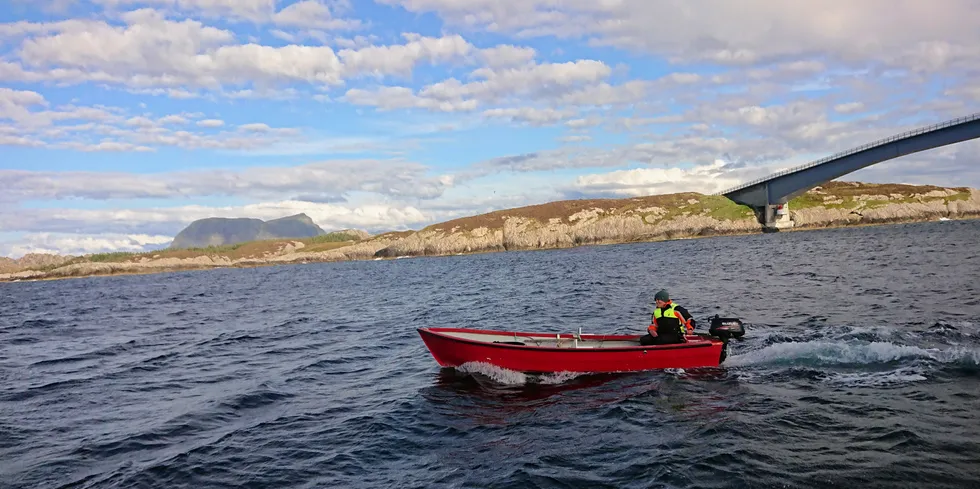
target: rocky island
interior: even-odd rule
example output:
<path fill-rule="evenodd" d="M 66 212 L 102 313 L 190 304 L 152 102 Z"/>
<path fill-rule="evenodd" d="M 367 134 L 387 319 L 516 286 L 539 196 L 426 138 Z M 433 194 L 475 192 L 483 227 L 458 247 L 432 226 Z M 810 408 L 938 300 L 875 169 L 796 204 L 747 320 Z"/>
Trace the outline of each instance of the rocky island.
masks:
<path fill-rule="evenodd" d="M 246 267 L 278 264 L 380 259 L 419 256 L 433 256 L 517 250 L 539 250 L 598 244 L 609 244 L 758 233 L 764 232 L 753 210 L 723 197 L 690 192 L 621 199 L 571 200 L 497 211 L 435 224 L 416 231 L 391 232 L 373 236 L 354 230 L 331 233 L 315 232 L 303 218 L 288 220 L 289 225 L 305 224 L 288 232 L 312 232 L 312 236 L 277 239 L 256 230 L 256 240 L 240 241 L 209 237 L 208 246 L 135 253 L 110 253 L 71 257 L 28 255 L 18 260 L 0 259 L 0 281 L 47 279 L 97 275 L 158 272 L 223 267 Z M 849 182 L 832 182 L 813 189 L 789 202 L 789 213 L 793 226 L 790 231 L 836 227 L 975 218 L 980 217 L 980 189 Z M 244 223 L 250 229 L 256 223 Z"/>

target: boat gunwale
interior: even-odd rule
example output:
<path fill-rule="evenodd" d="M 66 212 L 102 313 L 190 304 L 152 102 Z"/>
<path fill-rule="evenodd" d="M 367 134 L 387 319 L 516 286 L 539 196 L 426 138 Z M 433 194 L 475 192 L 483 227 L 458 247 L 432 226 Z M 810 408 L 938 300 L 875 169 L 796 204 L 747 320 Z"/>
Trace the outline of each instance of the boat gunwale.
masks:
<path fill-rule="evenodd" d="M 723 341 L 712 338 L 705 338 L 700 341 L 661 345 L 646 345 L 587 348 L 541 346 L 533 345 L 518 345 L 507 343 L 497 343 L 458 337 L 446 334 L 456 332 L 508 337 L 519 336 L 525 336 L 544 339 L 555 339 L 555 336 L 544 333 L 536 333 L 516 332 L 497 330 L 485 330 L 466 328 L 441 328 L 421 327 L 416 329 L 420 334 L 424 333 L 448 340 L 486 347 L 497 348 L 505 348 L 540 351 L 559 352 L 585 352 L 589 353 L 604 352 L 630 352 L 642 350 L 672 350 L 698 348 L 706 348 L 718 345 L 723 345 Z M 604 340 L 615 341 L 635 340 L 641 335 L 590 335 L 594 337 L 600 337 Z M 562 339 L 574 340 L 575 336 L 570 333 L 555 333 Z M 586 333 L 581 337 L 585 339 Z"/>

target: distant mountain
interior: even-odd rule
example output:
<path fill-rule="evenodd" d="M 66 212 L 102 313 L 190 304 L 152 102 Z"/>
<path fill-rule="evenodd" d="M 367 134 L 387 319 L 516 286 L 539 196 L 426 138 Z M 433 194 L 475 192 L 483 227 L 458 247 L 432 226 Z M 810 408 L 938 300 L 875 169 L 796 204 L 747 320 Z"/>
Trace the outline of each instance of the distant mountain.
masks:
<path fill-rule="evenodd" d="M 170 246 L 171 249 L 229 245 L 245 242 L 259 240 L 291 238 L 308 238 L 326 234 L 324 230 L 315 224 L 312 219 L 305 214 L 302 213 L 268 221 L 249 218 L 208 218 L 194 221 L 177 235 Z"/>

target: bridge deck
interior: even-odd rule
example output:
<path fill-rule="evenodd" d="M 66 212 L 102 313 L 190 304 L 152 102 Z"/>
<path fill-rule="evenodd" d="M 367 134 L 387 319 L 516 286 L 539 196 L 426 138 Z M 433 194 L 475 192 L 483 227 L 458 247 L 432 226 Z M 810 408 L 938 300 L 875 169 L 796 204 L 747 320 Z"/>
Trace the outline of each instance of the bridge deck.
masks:
<path fill-rule="evenodd" d="M 792 168 L 781 171 L 731 188 L 714 194 L 729 196 L 749 188 L 762 185 L 782 177 L 818 166 L 828 164 L 867 150 L 885 146 L 894 143 L 932 132 L 941 131 L 949 127 L 980 120 L 980 112 L 971 115 L 916 129 L 882 139 L 860 146 L 836 153 L 826 157 Z"/>

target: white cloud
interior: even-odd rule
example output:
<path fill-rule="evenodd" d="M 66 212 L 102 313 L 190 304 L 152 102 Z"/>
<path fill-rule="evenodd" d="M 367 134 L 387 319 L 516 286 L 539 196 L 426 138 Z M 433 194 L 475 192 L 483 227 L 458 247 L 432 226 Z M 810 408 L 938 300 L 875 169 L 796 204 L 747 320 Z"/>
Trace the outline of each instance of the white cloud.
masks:
<path fill-rule="evenodd" d="M 578 113 L 575 109 L 570 109 L 558 110 L 550 108 L 543 108 L 521 107 L 523 108 L 492 109 L 484 111 L 483 115 L 487 117 L 508 119 L 514 121 L 526 122 L 532 125 L 550 125 L 574 116 Z"/>
<path fill-rule="evenodd" d="M 448 112 L 473 110 L 482 104 L 491 104 L 509 101 L 520 102 L 527 99 L 553 100 L 565 93 L 573 94 L 578 88 L 591 85 L 609 76 L 612 70 L 602 62 L 591 60 L 579 60 L 575 62 L 534 64 L 517 67 L 499 68 L 480 68 L 470 73 L 475 82 L 463 83 L 454 78 L 422 87 L 417 93 L 407 87 L 383 87 L 372 90 L 360 89 L 349 89 L 342 100 L 355 105 L 375 106 L 385 110 L 405 108 L 424 108 L 436 111 Z M 521 109 L 500 109 L 505 110 L 525 110 Z"/>
<path fill-rule="evenodd" d="M 0 87 L 0 120 L 10 120 L 16 123 L 23 132 L 52 126 L 58 122 L 76 120 L 103 121 L 119 121 L 118 110 L 104 107 L 79 107 L 71 105 L 58 106 L 53 110 L 34 110 L 36 109 L 49 106 L 48 101 L 38 93 L 31 91 L 19 91 Z"/>
<path fill-rule="evenodd" d="M 217 88 L 223 85 L 240 85 L 252 82 L 274 82 L 286 79 L 329 84 L 340 83 L 340 62 L 331 48 L 292 45 L 278 48 L 253 44 L 235 45 L 232 32 L 205 26 L 199 22 L 190 20 L 175 22 L 163 19 L 158 13 L 149 10 L 126 14 L 127 26 L 112 26 L 104 22 L 89 22 L 84 25 L 62 23 L 49 26 L 57 34 L 25 39 L 18 54 L 29 67 L 36 70 L 36 77 L 66 82 L 99 81 L 135 87 L 159 87 L 180 88 L 185 86 Z"/>
<path fill-rule="evenodd" d="M 183 116 L 179 115 L 169 115 L 161 118 L 156 121 L 160 124 L 175 124 L 177 125 L 186 124 L 189 122 L 187 118 Z"/>
<path fill-rule="evenodd" d="M 9 146 L 32 147 L 40 147 L 45 146 L 43 142 L 26 137 L 20 136 L 15 136 L 4 134 L 0 134 L 0 146 Z"/>
<path fill-rule="evenodd" d="M 446 62 L 463 58 L 475 50 L 475 47 L 458 35 L 445 36 L 440 38 L 426 37 L 413 34 L 404 34 L 408 42 L 401 45 L 379 46 L 370 46 L 357 49 L 342 49 L 337 53 L 343 63 L 345 75 L 358 76 L 362 75 L 373 76 L 393 75 L 408 76 L 418 62 L 427 61 L 431 63 Z"/>
<path fill-rule="evenodd" d="M 694 73 L 687 73 L 679 72 L 677 73 L 672 73 L 665 76 L 664 79 L 677 84 L 692 84 L 700 82 L 703 78 L 700 74 Z"/>
<path fill-rule="evenodd" d="M 140 234 L 153 236 L 157 244 L 165 236 L 173 236 L 193 221 L 211 217 L 237 218 L 244 217 L 268 220 L 304 212 L 325 230 L 356 228 L 377 232 L 402 229 L 431 222 L 431 217 L 413 205 L 399 205 L 390 203 L 368 202 L 353 204 L 323 203 L 293 200 L 281 200 L 256 203 L 238 206 L 215 206 L 189 205 L 168 207 L 130 209 L 35 209 L 23 210 L 18 217 L 0 213 L 0 222 L 9 230 L 29 228 L 37 234 L 62 235 L 68 233 L 93 234 L 109 233 L 116 234 Z M 106 247 L 92 251 L 112 250 Z M 59 249 L 67 248 L 67 244 L 62 244 Z"/>
<path fill-rule="evenodd" d="M 138 252 L 161 248 L 167 245 L 172 241 L 172 237 L 159 235 L 106 233 L 81 234 L 73 233 L 43 233 L 29 233 L 15 240 L 0 242 L 0 256 L 18 258 L 29 253 L 42 253 L 66 255 L 79 255 L 104 252 Z"/>
<path fill-rule="evenodd" d="M 856 61 L 883 62 L 917 69 L 940 70 L 966 61 L 976 65 L 976 47 L 980 45 L 980 16 L 965 14 L 977 10 L 974 0 L 949 0 L 938 10 L 923 2 L 896 2 L 889 0 L 834 0 L 805 4 L 756 0 L 735 3 L 723 0 L 696 0 L 689 2 L 653 2 L 646 0 L 572 0 L 558 3 L 553 0 L 475 0 L 467 2 L 452 0 L 378 0 L 382 3 L 402 6 L 412 12 L 436 12 L 452 26 L 529 37 L 555 36 L 561 39 L 584 38 L 598 45 L 641 50 L 683 62 L 705 60 L 723 64 L 744 65 L 773 60 L 808 57 L 818 54 L 844 62 Z"/>
<path fill-rule="evenodd" d="M 683 192 L 697 192 L 707 194 L 722 191 L 745 181 L 745 172 L 731 172 L 724 161 L 716 160 L 715 163 L 687 168 L 646 168 L 615 171 L 606 173 L 590 174 L 579 176 L 567 191 L 589 195 L 602 194 L 623 197 L 628 197 Z M 756 173 L 766 174 L 757 170 Z"/>
<path fill-rule="evenodd" d="M 195 122 L 197 123 L 195 124 L 201 127 L 211 128 L 215 128 L 220 127 L 224 125 L 224 121 L 216 119 L 206 119 Z"/>
<path fill-rule="evenodd" d="M 524 65 L 530 63 L 536 57 L 536 52 L 534 48 L 509 45 L 500 45 L 495 47 L 482 50 L 481 56 L 486 64 L 491 68 L 500 68 Z"/>
<path fill-rule="evenodd" d="M 360 22 L 355 20 L 339 19 L 334 18 L 328 6 L 317 0 L 303 0 L 287 6 L 273 16 L 272 20 L 276 25 L 286 26 L 312 28 L 333 30 L 338 29 L 355 29 L 360 26 Z"/>
<path fill-rule="evenodd" d="M 411 89 L 404 87 L 382 87 L 374 90 L 354 89 L 348 90 L 343 98 L 345 102 L 356 105 L 374 106 L 384 110 L 390 110 L 410 108 L 424 108 L 435 111 L 448 112 L 475 110 L 479 103 L 475 100 L 450 99 L 444 100 L 416 96 Z"/>
<path fill-rule="evenodd" d="M 21 91 L 0 87 L 0 120 L 5 120 L 24 121 L 31 116 L 31 106 L 43 105 L 47 105 L 47 103 L 42 95 L 32 91 Z"/>
<path fill-rule="evenodd" d="M 752 172 L 764 168 L 759 166 L 787 160 L 794 156 L 794 151 L 780 140 L 771 138 L 748 138 L 744 139 L 697 135 L 676 137 L 670 133 L 651 137 L 650 141 L 594 148 L 576 148 L 572 147 L 492 158 L 475 164 L 457 175 L 460 181 L 467 181 L 497 173 L 529 173 L 559 169 L 618 167 L 632 164 L 659 165 L 669 168 L 684 162 L 693 162 L 702 166 L 721 158 L 732 162 L 725 169 Z M 749 179 L 763 175 L 753 173 Z"/>
<path fill-rule="evenodd" d="M 152 127 L 156 126 L 156 123 L 148 118 L 141 116 L 137 116 L 126 120 L 125 123 L 127 126 L 144 127 Z"/>
<path fill-rule="evenodd" d="M 968 100 L 975 102 L 980 102 L 980 85 L 966 85 L 947 89 L 944 94 L 948 96 L 958 96 L 966 98 Z"/>
<path fill-rule="evenodd" d="M 0 87 L 0 110 L 4 110 L 0 113 L 0 117 L 13 118 L 6 112 L 25 107 L 35 105 L 47 105 L 45 98 L 36 92 L 15 90 L 8 88 Z"/>
<path fill-rule="evenodd" d="M 595 126 L 601 124 L 601 119 L 597 118 L 580 118 L 578 119 L 573 119 L 566 122 L 565 123 L 566 126 L 573 129 L 581 129 Z"/>
<path fill-rule="evenodd" d="M 63 148 L 86 152 L 150 152 L 154 150 L 150 147 L 123 142 L 113 141 L 105 141 L 93 144 L 70 142 L 60 143 L 56 146 Z"/>
<path fill-rule="evenodd" d="M 259 23 L 270 23 L 281 26 L 294 27 L 310 27 L 322 29 L 356 29 L 362 26 L 359 20 L 336 18 L 327 3 L 319 0 L 303 0 L 288 4 L 280 10 L 276 10 L 278 4 L 283 2 L 275 0 L 92 0 L 112 10 L 126 9 L 138 6 L 161 9 L 171 13 L 182 12 L 202 16 L 209 19 L 218 19 Z"/>
<path fill-rule="evenodd" d="M 604 81 L 612 76 L 614 70 L 601 61 L 584 59 L 560 63 L 535 63 L 529 56 L 526 61 L 512 65 L 501 62 L 474 70 L 468 77 L 471 81 L 465 83 L 453 77 L 427 85 L 417 90 L 396 86 L 385 86 L 372 89 L 354 88 L 348 90 L 342 100 L 355 105 L 375 106 L 382 110 L 418 108 L 441 112 L 471 111 L 482 106 L 489 106 L 482 114 L 493 117 L 507 117 L 517 122 L 556 123 L 575 115 L 579 109 L 599 108 L 603 110 L 628 108 L 638 103 L 649 104 L 647 100 L 656 95 L 666 97 L 670 93 L 686 94 L 691 92 L 690 84 L 704 82 L 700 75 L 686 73 L 671 73 L 655 80 L 633 80 L 614 85 Z M 587 121 L 583 119 L 577 124 L 599 125 L 602 121 L 601 117 L 591 116 Z M 546 114 L 561 114 L 561 116 L 541 117 Z M 546 107 L 528 107 L 542 104 Z"/>
<path fill-rule="evenodd" d="M 93 0 L 111 8 L 120 8 L 139 5 L 146 6 L 171 8 L 176 10 L 201 14 L 214 18 L 220 18 L 227 17 L 260 22 L 266 21 L 272 17 L 275 11 L 276 0 Z"/>
<path fill-rule="evenodd" d="M 864 104 L 861 102 L 848 102 L 850 103 L 845 103 L 834 106 L 834 110 L 839 113 L 848 114 L 858 112 L 864 109 Z"/>
<path fill-rule="evenodd" d="M 0 80 L 27 81 L 54 81 L 71 84 L 93 81 L 182 98 L 199 96 L 192 89 L 214 90 L 227 96 L 265 96 L 279 94 L 273 87 L 296 82 L 322 86 L 341 85 L 346 78 L 398 76 L 408 78 L 419 63 L 435 64 L 481 60 L 500 66 L 508 66 L 533 54 L 533 50 L 507 45 L 480 50 L 458 35 L 432 37 L 404 33 L 405 43 L 388 45 L 364 45 L 335 51 L 329 46 L 288 45 L 277 47 L 253 43 L 239 44 L 233 32 L 208 26 L 194 20 L 171 21 L 157 11 L 145 9 L 124 14 L 124 25 L 112 25 L 104 21 L 59 22 L 43 24 L 22 23 L 4 26 L 8 36 L 26 36 L 16 53 L 19 63 L 5 61 L 0 67 Z M 315 24 L 316 18 L 290 9 L 308 9 L 319 3 L 307 1 L 291 5 L 279 13 L 294 23 L 304 20 Z M 567 68 L 563 65 L 545 65 L 537 70 Z M 252 87 L 234 91 L 224 91 L 230 87 Z M 587 62 L 579 62 L 572 67 L 580 69 Z M 475 74 L 479 77 L 489 76 L 493 72 Z M 556 73 L 552 77 L 560 79 L 566 74 Z"/>
<path fill-rule="evenodd" d="M 581 106 L 596 106 L 629 104 L 644 99 L 647 95 L 649 83 L 644 81 L 634 80 L 615 86 L 606 83 L 602 83 L 587 87 L 581 90 L 566 94 L 560 98 L 560 103 Z"/>
<path fill-rule="evenodd" d="M 16 124 L 4 127 L 0 145 L 58 148 L 80 151 L 139 152 L 152 151 L 159 146 L 171 146 L 192 149 L 230 149 L 250 151 L 270 147 L 285 141 L 295 141 L 301 137 L 301 132 L 294 128 L 273 128 L 267 126 L 256 135 L 247 136 L 235 131 L 222 131 L 205 134 L 178 129 L 201 115 L 188 113 L 172 114 L 157 118 L 150 114 L 127 117 L 123 109 L 112 107 L 81 107 L 69 105 L 59 106 L 52 110 L 35 110 L 49 106 L 48 102 L 34 92 L 0 89 L 0 120 L 9 119 Z M 196 125 L 206 129 L 215 129 L 224 125 L 223 121 L 215 119 L 197 120 Z M 79 120 L 85 123 L 71 125 Z"/>
<path fill-rule="evenodd" d="M 368 47 L 374 45 L 380 41 L 380 38 L 374 34 L 369 34 L 365 35 L 359 35 L 349 38 L 339 36 L 332 39 L 332 43 L 337 47 L 349 49 L 356 49 Z"/>
<path fill-rule="evenodd" d="M 261 123 L 250 123 L 248 124 L 243 124 L 238 126 L 239 130 L 250 132 L 268 132 L 272 129 L 267 124 Z"/>
<path fill-rule="evenodd" d="M 435 198 L 452 183 L 437 176 L 428 176 L 426 167 L 418 164 L 393 160 L 331 160 L 292 167 L 249 167 L 239 170 L 214 169 L 148 174 L 73 171 L 75 172 L 50 172 L 15 170 L 0 170 L 0 187 L 11 189 L 0 196 L 0 201 L 16 202 L 21 200 L 79 198 L 100 200 L 142 198 L 179 198 L 209 196 L 229 196 L 263 198 L 281 198 L 302 195 L 337 195 L 359 191 L 406 198 Z"/>

